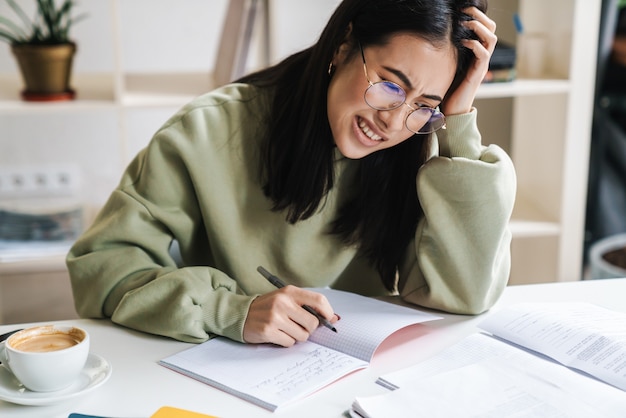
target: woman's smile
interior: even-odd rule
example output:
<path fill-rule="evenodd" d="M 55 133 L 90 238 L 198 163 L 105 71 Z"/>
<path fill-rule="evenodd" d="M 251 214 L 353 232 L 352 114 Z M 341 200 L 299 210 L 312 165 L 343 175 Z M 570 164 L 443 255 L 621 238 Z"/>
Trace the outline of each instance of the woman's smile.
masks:
<path fill-rule="evenodd" d="M 370 141 L 362 141 L 364 145 L 368 145 L 371 140 L 375 142 L 373 145 L 377 145 L 376 142 L 377 142 L 384 141 L 383 137 L 377 134 L 368 124 L 363 118 L 357 116 L 357 124 L 359 129 L 361 133 L 365 135 Z"/>

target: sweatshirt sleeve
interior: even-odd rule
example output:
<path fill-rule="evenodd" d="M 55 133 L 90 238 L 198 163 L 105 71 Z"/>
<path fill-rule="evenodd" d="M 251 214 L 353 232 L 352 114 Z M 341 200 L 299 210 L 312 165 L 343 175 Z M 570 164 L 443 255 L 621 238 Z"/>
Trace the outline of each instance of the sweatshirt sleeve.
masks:
<path fill-rule="evenodd" d="M 234 279 L 221 271 L 196 261 L 194 266 L 178 267 L 169 251 L 173 237 L 199 253 L 193 257 L 200 259 L 200 251 L 205 257 L 209 243 L 204 241 L 202 217 L 185 155 L 194 155 L 193 146 L 161 133 L 161 140 L 154 140 L 129 166 L 123 176 L 120 185 L 112 194 L 91 227 L 78 239 L 66 257 L 77 311 L 81 317 L 110 317 L 113 322 L 138 330 L 189 342 L 202 342 L 215 335 L 222 335 L 237 341 L 243 341 L 243 325 L 254 296 L 246 295 Z"/>
<path fill-rule="evenodd" d="M 512 162 L 506 153 L 497 145 L 481 146 L 481 137 L 476 124 L 477 110 L 473 109 L 469 114 L 447 117 L 447 129 L 438 131 L 439 154 L 428 161 L 419 171 L 416 180 L 417 194 L 425 215 L 417 227 L 414 241 L 409 246 L 399 269 L 399 291 L 402 298 L 408 302 L 431 308 L 462 314 L 477 314 L 489 309 L 497 300 L 508 281 L 510 270 L 510 253 L 511 233 L 508 226 L 514 204 L 516 189 L 516 177 Z"/>

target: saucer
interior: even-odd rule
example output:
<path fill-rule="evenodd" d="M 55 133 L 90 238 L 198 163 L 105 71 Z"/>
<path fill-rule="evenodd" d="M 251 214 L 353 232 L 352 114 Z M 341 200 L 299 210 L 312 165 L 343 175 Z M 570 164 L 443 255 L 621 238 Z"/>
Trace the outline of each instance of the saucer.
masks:
<path fill-rule="evenodd" d="M 50 405 L 60 403 L 69 399 L 82 395 L 95 389 L 107 381 L 111 374 L 112 370 L 111 365 L 103 358 L 97 355 L 90 353 L 83 369 L 78 379 L 71 385 L 67 388 L 58 391 L 50 392 L 34 392 L 27 389 L 4 367 L 0 367 L 0 400 L 23 405 Z"/>

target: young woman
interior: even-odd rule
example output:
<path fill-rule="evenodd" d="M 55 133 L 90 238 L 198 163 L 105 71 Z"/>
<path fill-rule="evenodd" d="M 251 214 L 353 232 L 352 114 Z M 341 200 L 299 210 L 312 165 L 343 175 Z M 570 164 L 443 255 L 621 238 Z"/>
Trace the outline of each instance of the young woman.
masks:
<path fill-rule="evenodd" d="M 469 315 L 487 310 L 497 299 L 507 282 L 510 266 L 510 233 L 507 228 L 514 200 L 516 174 L 509 158 L 498 146 L 482 146 L 473 101 L 496 43 L 495 23 L 484 14 L 486 4 L 479 0 L 344 0 L 338 7 L 315 45 L 273 66 L 196 99 L 171 118 L 129 166 L 120 183 L 88 231 L 75 244 L 67 258 L 78 313 L 85 317 L 110 317 L 115 322 L 132 328 L 197 343 L 217 334 L 247 343 L 272 343 L 288 346 L 307 339 L 320 322 L 301 306 L 308 305 L 332 323 L 338 320 L 324 296 L 302 287 L 331 287 L 373 296 L 395 293 L 415 305 Z M 292 285 L 277 289 L 256 271 L 259 264 Z M 177 263 L 169 251 L 173 241 L 178 243 L 183 263 Z"/>

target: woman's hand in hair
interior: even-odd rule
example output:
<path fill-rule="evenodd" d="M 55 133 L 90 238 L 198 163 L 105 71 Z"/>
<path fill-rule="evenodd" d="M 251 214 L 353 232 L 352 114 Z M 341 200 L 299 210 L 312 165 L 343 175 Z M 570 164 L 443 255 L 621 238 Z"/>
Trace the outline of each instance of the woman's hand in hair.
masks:
<path fill-rule="evenodd" d="M 467 113 L 471 110 L 477 92 L 483 80 L 487 73 L 491 56 L 495 48 L 497 40 L 497 36 L 495 35 L 496 23 L 475 7 L 470 7 L 462 11 L 473 18 L 462 23 L 469 29 L 474 32 L 478 39 L 467 39 L 463 41 L 465 46 L 473 51 L 475 58 L 469 69 L 465 78 L 456 90 L 442 102 L 441 109 L 445 115 L 451 115 Z"/>
<path fill-rule="evenodd" d="M 339 318 L 333 313 L 333 309 L 324 295 L 311 291 L 288 285 L 283 288 L 257 297 L 251 304 L 244 326 L 243 337 L 246 343 L 271 343 L 286 347 L 290 347 L 298 342 L 306 341 L 312 332 L 316 330 L 319 325 L 318 319 L 301 307 L 306 304 L 334 324 Z"/>

